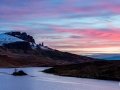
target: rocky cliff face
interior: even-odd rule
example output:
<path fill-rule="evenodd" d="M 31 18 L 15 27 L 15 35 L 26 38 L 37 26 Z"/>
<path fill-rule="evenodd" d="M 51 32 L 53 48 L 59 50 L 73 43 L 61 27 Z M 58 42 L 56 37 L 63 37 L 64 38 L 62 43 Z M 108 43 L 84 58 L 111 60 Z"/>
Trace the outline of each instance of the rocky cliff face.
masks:
<path fill-rule="evenodd" d="M 12 36 L 13 36 L 26 41 L 29 42 L 35 43 L 35 41 L 32 36 L 29 35 L 25 32 L 19 32 L 15 31 L 17 32 L 12 32 L 4 33 Z"/>

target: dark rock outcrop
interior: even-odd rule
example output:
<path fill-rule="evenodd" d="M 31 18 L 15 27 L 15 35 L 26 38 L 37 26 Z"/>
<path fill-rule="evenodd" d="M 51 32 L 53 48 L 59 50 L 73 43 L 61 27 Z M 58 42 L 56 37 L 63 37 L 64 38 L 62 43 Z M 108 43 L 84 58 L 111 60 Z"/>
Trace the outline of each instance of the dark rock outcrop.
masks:
<path fill-rule="evenodd" d="M 33 37 L 29 35 L 28 36 L 26 32 L 13 31 L 15 32 L 10 32 L 4 33 L 18 38 L 19 38 L 28 42 L 36 43 L 35 42 L 35 41 Z"/>
<path fill-rule="evenodd" d="M 21 76 L 28 75 L 23 71 L 22 70 L 18 71 L 13 72 L 13 74 L 11 75 L 17 76 Z"/>

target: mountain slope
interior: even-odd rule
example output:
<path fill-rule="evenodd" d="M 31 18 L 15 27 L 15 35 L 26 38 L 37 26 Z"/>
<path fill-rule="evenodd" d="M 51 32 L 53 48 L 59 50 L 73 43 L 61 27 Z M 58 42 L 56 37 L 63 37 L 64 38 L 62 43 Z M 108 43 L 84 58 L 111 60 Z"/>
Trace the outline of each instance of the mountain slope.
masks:
<path fill-rule="evenodd" d="M 56 50 L 53 49 L 48 47 L 49 46 L 44 46 L 43 43 L 38 45 L 39 44 L 36 44 L 33 38 L 32 37 L 32 36 L 25 34 L 27 33 L 22 33 L 18 32 L 20 33 L 13 32 L 8 35 L 3 34 L 0 36 L 2 44 L 0 45 L 2 45 L 0 49 L 0 55 L 3 56 L 8 56 L 4 58 L 4 62 L 0 62 L 3 63 L 8 62 L 8 64 L 9 68 L 11 64 L 11 68 L 12 67 L 15 66 L 17 67 L 22 66 L 50 66 L 61 65 L 72 64 L 88 62 L 95 61 L 99 59 L 96 59 L 84 56 L 76 55 L 77 54 L 72 54 L 67 52 L 63 52 Z M 8 61 L 8 60 L 10 57 L 10 61 L 11 63 L 10 65 Z M 7 66 L 7 64 L 2 65 L 4 66 L 4 65 Z M 1 61 L 3 59 L 1 58 L 0 58 Z M 15 64 L 16 63 L 18 64 Z M 1 65 L 3 64 L 0 64 Z"/>
<path fill-rule="evenodd" d="M 15 67 L 19 66 L 17 67 L 24 66 L 50 66 L 61 65 L 74 64 L 86 62 L 89 62 L 97 60 L 98 59 L 88 58 L 90 57 L 81 56 L 65 52 L 58 51 L 54 51 L 42 50 L 43 49 L 37 50 L 30 50 L 26 52 L 28 53 L 24 53 L 24 51 L 20 50 L 12 49 L 6 50 L 8 51 L 1 49 L 0 50 L 0 55 L 4 57 L 4 56 L 8 56 L 6 57 L 5 57 L 4 61 L 9 63 L 9 61 L 8 61 L 9 59 L 12 64 L 11 67 L 15 66 Z M 0 62 L 2 59 L 3 58 L 0 58 Z M 7 64 L 4 65 L 7 66 Z M 14 64 L 17 63 L 19 64 Z"/>

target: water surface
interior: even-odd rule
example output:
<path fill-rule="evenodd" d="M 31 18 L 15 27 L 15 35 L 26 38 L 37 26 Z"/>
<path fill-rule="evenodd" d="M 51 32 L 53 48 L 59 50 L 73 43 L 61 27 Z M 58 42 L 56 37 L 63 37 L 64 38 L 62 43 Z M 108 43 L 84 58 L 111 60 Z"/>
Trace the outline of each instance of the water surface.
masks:
<path fill-rule="evenodd" d="M 120 90 L 120 87 L 119 82 L 115 81 L 98 80 L 92 79 L 88 79 L 78 78 L 70 77 L 56 76 L 51 74 L 47 74 L 42 72 L 39 72 L 45 69 L 48 69 L 45 67 L 31 67 L 29 68 L 18 68 L 18 70 L 22 70 L 26 72 L 26 73 L 30 75 L 28 76 L 15 76 L 9 75 L 15 70 L 12 68 L 2 68 L 1 67 L 0 72 L 4 72 L 5 73 L 0 73 L 0 90 Z"/>

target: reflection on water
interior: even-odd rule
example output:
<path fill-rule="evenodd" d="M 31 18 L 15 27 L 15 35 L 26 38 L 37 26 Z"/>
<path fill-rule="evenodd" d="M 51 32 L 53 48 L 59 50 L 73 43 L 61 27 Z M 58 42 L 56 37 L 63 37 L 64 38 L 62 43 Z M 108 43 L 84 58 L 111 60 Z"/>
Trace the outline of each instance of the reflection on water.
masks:
<path fill-rule="evenodd" d="M 0 70 L 1 74 L 0 72 L 0 86 L 1 90 L 120 90 L 119 82 L 115 81 L 96 80 L 94 79 L 83 79 L 79 78 L 67 77 L 56 76 L 51 74 L 47 74 L 42 72 L 39 72 L 45 69 L 48 69 L 45 67 L 32 67 L 30 68 L 18 68 L 18 70 L 22 70 L 26 72 L 26 73 L 30 75 L 28 76 L 14 76 L 10 75 L 14 70 L 13 68 L 1 69 Z"/>

